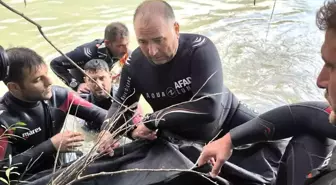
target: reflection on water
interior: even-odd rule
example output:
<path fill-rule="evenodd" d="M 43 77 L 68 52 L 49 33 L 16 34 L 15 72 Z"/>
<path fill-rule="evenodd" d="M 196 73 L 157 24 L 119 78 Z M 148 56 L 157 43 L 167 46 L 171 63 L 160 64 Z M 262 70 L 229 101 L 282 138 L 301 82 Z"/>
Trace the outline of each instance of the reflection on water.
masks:
<path fill-rule="evenodd" d="M 258 0 L 255 7 L 252 0 L 172 0 L 168 2 L 174 7 L 182 32 L 191 32 L 204 34 L 212 39 L 217 46 L 223 62 L 225 84 L 242 100 L 252 107 L 262 112 L 283 104 L 307 100 L 322 100 L 321 91 L 316 88 L 315 80 L 322 64 L 319 54 L 323 34 L 315 27 L 315 13 L 318 7 L 322 5 L 323 1 L 311 0 L 277 0 L 273 17 L 269 25 L 270 12 L 271 13 L 274 0 Z M 103 37 L 103 30 L 110 21 L 121 21 L 127 24 L 131 32 L 131 41 L 132 50 L 136 47 L 132 22 L 133 11 L 139 2 L 135 0 L 115 1 L 104 0 L 96 1 L 87 0 L 79 1 L 54 0 L 50 1 L 34 0 L 27 0 L 27 8 L 21 0 L 5 1 L 40 23 L 49 38 L 60 48 L 65 52 L 74 49 L 77 45 Z M 37 50 L 48 62 L 58 54 L 39 34 L 36 28 L 19 17 L 0 6 L 0 44 L 6 46 L 26 46 Z M 63 84 L 51 72 L 57 84 Z M 1 93 L 5 92 L 5 88 L 1 85 Z M 268 27 L 270 28 L 267 39 L 266 35 Z"/>

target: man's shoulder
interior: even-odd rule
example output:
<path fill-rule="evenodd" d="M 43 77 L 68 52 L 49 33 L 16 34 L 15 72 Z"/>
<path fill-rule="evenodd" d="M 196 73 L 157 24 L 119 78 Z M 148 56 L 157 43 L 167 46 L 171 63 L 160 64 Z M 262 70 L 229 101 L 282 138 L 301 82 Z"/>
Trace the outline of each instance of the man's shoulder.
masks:
<path fill-rule="evenodd" d="M 102 55 L 102 57 L 106 57 L 106 47 L 103 39 L 96 39 L 90 42 L 85 43 L 77 47 L 81 52 L 89 58 L 99 57 L 99 55 Z"/>
<path fill-rule="evenodd" d="M 129 55 L 125 63 L 125 66 L 129 66 L 134 65 L 142 61 L 147 60 L 147 59 L 143 54 L 140 48 L 141 47 L 137 47 L 134 51 L 132 51 L 131 55 Z"/>
<path fill-rule="evenodd" d="M 9 100 L 8 96 L 10 95 L 10 92 L 6 92 L 3 96 L 0 97 L 0 111 L 2 110 L 6 110 L 8 106 L 8 104 L 11 102 L 7 100 Z"/>
<path fill-rule="evenodd" d="M 19 111 L 15 108 L 13 108 L 13 102 L 9 101 L 10 100 L 6 97 L 9 96 L 9 92 L 6 93 L 0 97 L 0 125 L 7 127 L 17 122 L 17 118 L 18 112 L 15 111 Z"/>
<path fill-rule="evenodd" d="M 95 40 L 88 42 L 85 43 L 77 47 L 93 47 L 98 48 L 102 45 L 105 46 L 104 44 L 104 40 L 102 39 L 95 39 Z"/>
<path fill-rule="evenodd" d="M 6 93 L 5 95 L 0 97 L 0 116 L 1 118 L 1 114 L 6 110 L 7 110 L 7 104 L 5 103 L 5 99 Z"/>
<path fill-rule="evenodd" d="M 207 36 L 199 34 L 189 33 L 181 33 L 180 36 L 180 41 L 181 47 L 192 48 L 197 48 L 206 47 L 209 43 L 212 44 L 214 43 L 207 37 Z"/>
<path fill-rule="evenodd" d="M 66 99 L 68 95 L 68 93 L 70 90 L 70 89 L 57 85 L 53 85 L 51 86 L 52 96 L 50 100 L 52 101 L 56 101 L 60 99 Z"/>

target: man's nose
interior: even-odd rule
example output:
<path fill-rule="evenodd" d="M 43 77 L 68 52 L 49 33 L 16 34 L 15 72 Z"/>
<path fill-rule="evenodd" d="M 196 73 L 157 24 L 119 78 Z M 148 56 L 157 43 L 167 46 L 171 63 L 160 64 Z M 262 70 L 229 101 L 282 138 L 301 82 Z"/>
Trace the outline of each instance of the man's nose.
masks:
<path fill-rule="evenodd" d="M 98 87 L 100 86 L 100 87 L 103 87 L 102 85 L 103 85 L 103 82 L 100 80 L 99 79 L 96 79 L 97 84 L 96 85 Z M 98 85 L 97 85 L 98 84 Z"/>
<path fill-rule="evenodd" d="M 45 79 L 44 84 L 45 82 L 45 86 L 47 86 L 47 87 L 51 85 L 52 85 L 52 79 L 50 77 L 46 76 Z"/>
<path fill-rule="evenodd" d="M 158 50 L 157 46 L 154 44 L 149 44 L 148 47 L 148 51 L 150 56 L 155 56 L 157 54 Z"/>
<path fill-rule="evenodd" d="M 324 65 L 317 79 L 317 85 L 319 88 L 323 88 L 324 89 L 328 87 L 329 79 L 329 72 L 328 70 Z"/>

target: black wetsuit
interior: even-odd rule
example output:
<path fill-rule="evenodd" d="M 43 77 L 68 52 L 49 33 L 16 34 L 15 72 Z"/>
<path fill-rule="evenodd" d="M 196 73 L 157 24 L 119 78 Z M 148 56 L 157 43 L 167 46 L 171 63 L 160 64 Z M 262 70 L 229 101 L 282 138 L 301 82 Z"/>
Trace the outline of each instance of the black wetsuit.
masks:
<path fill-rule="evenodd" d="M 205 142 L 211 140 L 222 128 L 222 135 L 226 133 L 231 129 L 253 118 L 256 114 L 241 104 L 234 95 L 224 86 L 223 79 L 222 64 L 217 49 L 211 40 L 204 36 L 195 34 L 180 34 L 179 44 L 177 52 L 174 58 L 168 63 L 161 65 L 156 65 L 150 61 L 144 56 L 139 48 L 135 50 L 125 63 L 121 75 L 120 86 L 115 97 L 118 102 L 124 102 L 127 107 L 138 101 L 141 94 L 151 106 L 155 112 L 144 117 L 148 119 L 153 119 L 157 118 L 158 121 L 152 121 L 145 123 L 147 127 L 154 130 L 158 128 L 162 135 L 174 135 L 174 137 Z M 269 144 L 273 147 L 264 146 L 253 151 L 247 155 L 251 156 L 258 155 L 260 160 L 258 165 L 252 164 L 255 158 L 250 158 L 249 163 L 243 164 L 242 167 L 254 165 L 261 168 L 254 167 L 254 172 L 264 175 L 268 178 L 273 178 L 272 170 L 277 167 L 283 151 L 275 144 Z M 108 114 L 109 118 L 116 115 L 119 109 L 119 103 L 113 102 Z M 264 159 L 263 147 L 270 148 L 269 152 Z M 242 158 L 248 158 L 245 154 Z M 171 106 L 178 103 L 180 105 Z"/>
<path fill-rule="evenodd" d="M 111 106 L 112 102 L 111 98 L 107 98 L 102 100 L 97 100 L 92 93 L 80 93 L 80 95 L 82 98 L 95 105 L 106 110 L 108 110 Z M 101 129 L 99 128 L 98 128 L 94 125 L 91 124 L 87 122 L 84 122 L 84 126 L 81 128 L 88 131 L 98 131 Z M 111 92 L 111 96 L 113 97 L 112 93 L 112 89 Z"/>
<path fill-rule="evenodd" d="M 106 47 L 103 39 L 97 39 L 93 41 L 79 46 L 72 51 L 66 54 L 66 55 L 82 68 L 83 68 L 86 63 L 92 59 L 102 59 L 106 61 L 110 69 L 112 68 L 113 64 L 119 60 L 119 58 L 113 56 Z M 83 74 L 63 56 L 59 56 L 51 61 L 50 66 L 54 73 L 62 80 L 68 85 L 74 78 L 78 82 L 83 83 Z M 76 90 L 78 86 L 72 89 Z"/>
<path fill-rule="evenodd" d="M 111 106 L 112 102 L 111 98 L 107 98 L 102 100 L 97 100 L 92 93 L 80 93 L 80 96 L 84 99 L 106 110 L 108 110 Z M 113 93 L 112 95 L 113 90 L 111 90 L 111 94 L 110 94 L 113 98 Z"/>
<path fill-rule="evenodd" d="M 60 132 L 63 126 L 69 108 L 71 114 L 90 122 L 97 127 L 100 127 L 105 118 L 107 111 L 100 108 L 86 101 L 78 96 L 74 93 L 62 87 L 56 86 L 52 86 L 52 96 L 50 100 L 33 103 L 24 102 L 16 98 L 8 92 L 4 96 L 0 102 L 0 122 L 1 126 L 0 134 L 3 134 L 5 130 L 3 127 L 9 128 L 10 126 L 14 127 L 14 124 L 19 123 L 17 126 L 28 128 L 30 130 L 18 128 L 14 130 L 10 129 L 4 133 L 17 135 L 22 138 L 6 137 L 0 139 L 0 176 L 5 177 L 3 170 L 5 166 L 9 166 L 9 155 L 12 155 L 12 165 L 17 164 L 17 168 L 12 171 L 15 172 L 19 172 L 22 176 L 22 172 L 28 167 L 29 171 L 25 172 L 27 176 L 46 169 L 52 168 L 56 154 L 56 150 L 51 142 L 50 138 Z M 19 177 L 14 174 L 10 179 L 15 179 Z"/>
<path fill-rule="evenodd" d="M 331 110 L 327 102 L 305 102 L 301 103 L 283 106 L 280 107 L 267 112 L 253 119 L 246 123 L 235 128 L 230 131 L 232 142 L 234 146 L 238 146 L 249 143 L 274 140 L 292 137 L 287 147 L 280 166 L 276 184 L 279 185 L 303 185 L 307 177 L 311 178 L 305 184 L 311 184 L 313 180 L 318 179 L 322 172 L 328 172 L 327 165 L 329 160 L 324 161 L 325 156 L 330 159 L 331 155 L 328 155 L 331 151 L 335 144 L 334 140 L 328 139 L 329 138 L 336 139 L 336 127 L 330 124 L 328 117 Z M 335 171 L 336 158 L 328 165 L 333 165 Z M 321 180 L 320 184 L 316 183 L 316 185 L 331 184 Z M 322 170 L 312 170 L 318 167 L 322 163 Z M 308 175 L 311 170 L 312 174 Z"/>
<path fill-rule="evenodd" d="M 332 185 L 336 184 L 336 146 L 327 156 L 320 166 L 312 171 L 307 175 L 307 179 L 305 183 L 305 185 Z"/>

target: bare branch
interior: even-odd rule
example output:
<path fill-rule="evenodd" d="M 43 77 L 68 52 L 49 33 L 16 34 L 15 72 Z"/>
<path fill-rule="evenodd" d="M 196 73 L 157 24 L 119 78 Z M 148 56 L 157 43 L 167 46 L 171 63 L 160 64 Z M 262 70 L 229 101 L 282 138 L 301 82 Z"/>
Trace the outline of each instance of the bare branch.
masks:
<path fill-rule="evenodd" d="M 25 171 L 22 173 L 20 178 L 19 181 L 23 178 L 27 171 L 29 171 L 34 164 L 40 159 L 43 154 L 43 152 L 35 159 L 36 160 L 32 162 L 32 157 L 30 160 L 27 166 L 26 167 Z"/>
<path fill-rule="evenodd" d="M 269 23 L 268 21 L 268 26 L 266 36 L 266 41 L 269 33 L 271 21 L 273 16 L 276 4 L 276 1 L 278 0 L 274 0 L 274 3 L 272 8 L 272 12 L 270 16 Z"/>
<path fill-rule="evenodd" d="M 217 72 L 216 70 L 215 72 L 208 77 L 208 78 L 198 90 L 192 97 L 190 100 L 191 101 L 192 101 L 194 97 L 198 95 L 198 93 L 202 90 L 200 89 L 204 89 L 203 88 L 207 83 Z"/>
<path fill-rule="evenodd" d="M 54 163 L 53 174 L 55 174 L 57 162 L 58 160 L 60 149 L 63 143 L 63 134 L 62 137 L 61 142 L 57 150 L 56 157 Z M 70 112 L 71 108 L 72 104 L 73 105 L 74 100 L 73 98 L 71 102 L 67 113 L 65 119 L 66 120 Z M 52 176 L 52 180 L 54 177 L 55 176 Z"/>

